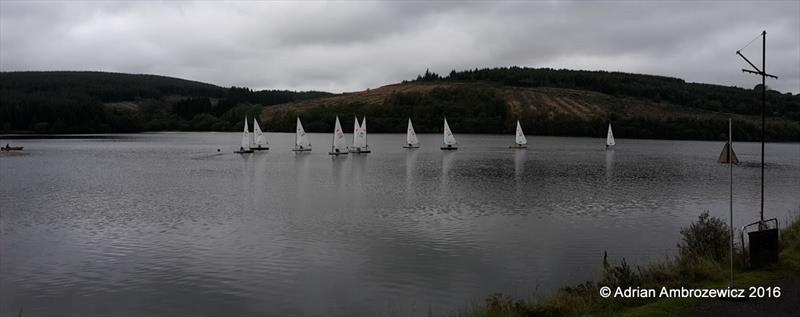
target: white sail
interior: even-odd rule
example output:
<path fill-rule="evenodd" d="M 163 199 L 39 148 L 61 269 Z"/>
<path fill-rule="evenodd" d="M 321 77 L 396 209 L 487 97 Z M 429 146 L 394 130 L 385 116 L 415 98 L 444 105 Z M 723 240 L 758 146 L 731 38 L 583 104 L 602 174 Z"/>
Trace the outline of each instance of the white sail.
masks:
<path fill-rule="evenodd" d="M 607 139 L 606 144 L 608 146 L 614 146 L 615 144 L 615 142 L 611 126 L 611 124 L 609 123 L 607 135 Z"/>
<path fill-rule="evenodd" d="M 453 135 L 445 118 L 444 121 L 444 141 L 443 141 L 445 145 L 456 145 L 457 143 Z"/>
<path fill-rule="evenodd" d="M 367 136 L 367 132 L 366 117 L 364 117 L 360 126 L 361 132 L 362 132 L 360 136 L 361 140 L 359 141 L 363 143 L 358 144 L 364 149 L 368 148 Z"/>
<path fill-rule="evenodd" d="M 339 120 L 337 115 L 335 123 L 335 127 L 333 135 L 333 139 L 331 151 L 334 152 L 347 152 L 347 147 L 345 143 L 345 136 L 343 131 Z"/>
<path fill-rule="evenodd" d="M 254 143 L 255 147 L 266 147 L 268 143 L 266 139 L 266 137 L 263 133 L 260 127 L 256 118 L 254 118 L 254 132 L 253 130 L 254 138 Z"/>
<path fill-rule="evenodd" d="M 296 126 L 296 143 L 295 141 L 296 148 L 306 149 L 310 149 L 311 145 L 308 139 L 308 137 L 305 131 L 299 118 L 298 116 Z"/>
<path fill-rule="evenodd" d="M 366 118 L 364 118 L 361 124 L 358 124 L 357 117 L 356 119 L 355 128 L 354 132 L 353 149 L 358 150 L 362 150 L 366 149 L 367 145 L 366 132 Z"/>
<path fill-rule="evenodd" d="M 241 143 L 241 147 L 246 150 L 250 150 L 250 142 L 249 129 L 247 119 L 247 117 L 245 117 L 244 124 L 244 129 Z"/>
<path fill-rule="evenodd" d="M 356 146 L 357 148 L 358 140 L 358 135 L 360 130 L 360 126 L 356 116 L 354 119 L 353 137 L 353 141 L 352 141 L 354 149 Z"/>
<path fill-rule="evenodd" d="M 411 119 L 409 118 L 408 122 L 407 135 L 407 145 L 412 146 L 418 145 L 419 142 L 414 130 Z"/>
<path fill-rule="evenodd" d="M 520 124 L 519 120 L 517 120 L 516 132 L 515 143 L 518 145 L 525 145 L 527 144 L 527 140 L 524 134 Z"/>

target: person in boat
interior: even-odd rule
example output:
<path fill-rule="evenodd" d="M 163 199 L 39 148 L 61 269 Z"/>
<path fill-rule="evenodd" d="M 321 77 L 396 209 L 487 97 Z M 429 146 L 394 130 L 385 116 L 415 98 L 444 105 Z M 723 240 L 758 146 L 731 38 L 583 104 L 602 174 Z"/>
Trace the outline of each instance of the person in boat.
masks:
<path fill-rule="evenodd" d="M 242 147 L 240 147 L 240 152 L 244 152 L 244 148 Z"/>
<path fill-rule="evenodd" d="M 448 144 L 447 147 L 448 148 L 452 148 L 452 145 Z"/>

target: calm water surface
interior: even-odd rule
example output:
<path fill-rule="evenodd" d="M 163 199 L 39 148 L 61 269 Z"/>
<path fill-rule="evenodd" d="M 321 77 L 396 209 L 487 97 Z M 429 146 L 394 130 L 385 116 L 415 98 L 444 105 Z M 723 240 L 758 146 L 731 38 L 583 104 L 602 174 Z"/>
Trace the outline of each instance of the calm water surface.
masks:
<path fill-rule="evenodd" d="M 643 264 L 675 255 L 680 229 L 704 210 L 728 218 L 728 169 L 715 162 L 723 143 L 618 139 L 615 151 L 602 150 L 604 139 L 529 137 L 531 148 L 525 152 L 506 149 L 514 136 L 458 135 L 460 151 L 444 153 L 439 150 L 440 135 L 421 135 L 422 149 L 402 150 L 403 135 L 370 135 L 372 155 L 329 158 L 330 135 L 312 134 L 313 153 L 290 153 L 293 134 L 269 134 L 272 151 L 243 156 L 232 154 L 241 136 L 236 133 L 160 133 L 112 136 L 108 139 L 14 140 L 4 142 L 26 146 L 25 155 L 0 155 L 0 315 L 16 315 L 22 307 L 26 316 L 97 314 L 130 315 L 367 316 L 386 315 L 449 315 L 483 302 L 488 293 L 501 292 L 521 297 L 543 295 L 561 286 L 598 278 L 604 249 L 610 258 Z M 767 216 L 785 220 L 800 204 L 800 144 L 767 144 Z M 756 221 L 759 202 L 759 143 L 738 143 L 734 146 L 743 164 L 734 168 L 736 226 Z"/>

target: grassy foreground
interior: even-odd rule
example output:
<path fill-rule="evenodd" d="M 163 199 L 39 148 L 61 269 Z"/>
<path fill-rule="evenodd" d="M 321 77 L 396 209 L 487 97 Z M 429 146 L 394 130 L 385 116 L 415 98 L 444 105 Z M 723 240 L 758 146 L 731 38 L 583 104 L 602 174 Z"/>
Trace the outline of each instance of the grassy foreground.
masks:
<path fill-rule="evenodd" d="M 604 259 L 604 273 L 599 283 L 588 282 L 572 287 L 564 287 L 551 296 L 543 299 L 525 300 L 516 300 L 501 294 L 495 294 L 488 297 L 484 306 L 462 315 L 469 317 L 496 316 L 508 317 L 525 316 L 673 316 L 694 306 L 714 299 L 603 298 L 598 294 L 601 286 L 610 286 L 613 290 L 617 286 L 647 289 L 674 288 L 727 288 L 729 279 L 729 261 L 727 228 L 722 221 L 704 214 L 691 227 L 682 229 L 683 241 L 679 246 L 681 253 L 673 260 L 643 268 L 631 268 L 623 259 L 619 265 L 611 265 Z M 795 219 L 781 230 L 780 237 L 781 250 L 778 264 L 764 269 L 750 270 L 745 268 L 741 248 L 737 246 L 735 257 L 735 281 L 737 289 L 752 286 L 770 286 L 788 276 L 796 276 L 800 271 L 800 208 Z"/>

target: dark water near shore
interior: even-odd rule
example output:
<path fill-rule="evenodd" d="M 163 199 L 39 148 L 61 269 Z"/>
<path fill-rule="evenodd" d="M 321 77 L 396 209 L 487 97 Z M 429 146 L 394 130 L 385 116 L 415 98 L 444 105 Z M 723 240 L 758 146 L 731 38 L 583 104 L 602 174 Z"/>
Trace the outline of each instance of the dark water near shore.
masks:
<path fill-rule="evenodd" d="M 421 135 L 421 150 L 400 149 L 405 135 L 370 135 L 371 155 L 329 158 L 330 135 L 312 135 L 313 153 L 297 155 L 289 151 L 293 134 L 269 134 L 272 151 L 244 156 L 231 154 L 241 135 L 233 133 L 162 133 L 118 136 L 106 139 L 28 140 L 6 141 L 26 148 L 25 154 L 0 155 L 0 315 L 14 315 L 23 307 L 26 316 L 75 315 L 79 314 L 144 315 L 354 316 L 451 314 L 482 302 L 489 293 L 501 292 L 521 297 L 546 294 L 556 288 L 597 278 L 604 252 L 639 265 L 674 255 L 680 229 L 704 210 L 728 219 L 728 168 L 715 162 L 723 143 L 618 139 L 615 151 L 603 151 L 604 139 L 529 137 L 531 148 L 525 152 L 506 149 L 514 136 L 456 135 L 462 148 L 455 152 L 440 152 L 440 135 Z M 767 216 L 783 220 L 800 205 L 800 144 L 767 144 Z M 759 143 L 736 143 L 735 148 L 743 165 L 734 168 L 736 226 L 756 221 L 759 202 Z"/>

